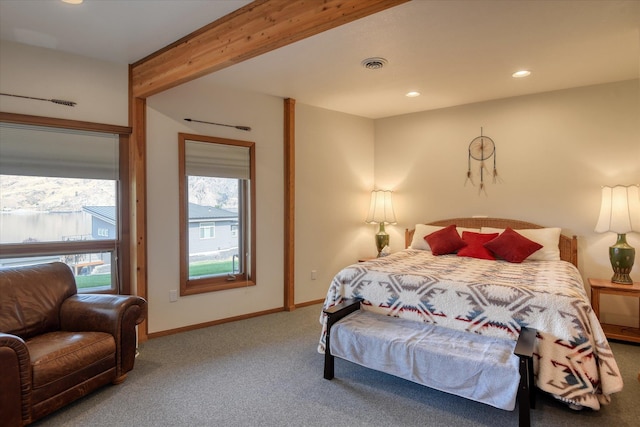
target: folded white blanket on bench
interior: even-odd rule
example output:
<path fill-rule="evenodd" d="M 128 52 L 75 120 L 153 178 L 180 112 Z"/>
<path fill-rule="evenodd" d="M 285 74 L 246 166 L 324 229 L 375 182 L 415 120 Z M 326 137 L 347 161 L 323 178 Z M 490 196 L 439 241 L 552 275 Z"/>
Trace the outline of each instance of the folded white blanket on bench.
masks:
<path fill-rule="evenodd" d="M 519 359 L 513 352 L 516 342 L 508 340 L 472 334 L 410 320 L 389 317 L 365 311 L 357 311 L 338 322 L 331 328 L 331 354 L 369 368 L 384 372 L 436 389 L 506 410 L 514 410 L 520 376 L 518 371 Z"/>

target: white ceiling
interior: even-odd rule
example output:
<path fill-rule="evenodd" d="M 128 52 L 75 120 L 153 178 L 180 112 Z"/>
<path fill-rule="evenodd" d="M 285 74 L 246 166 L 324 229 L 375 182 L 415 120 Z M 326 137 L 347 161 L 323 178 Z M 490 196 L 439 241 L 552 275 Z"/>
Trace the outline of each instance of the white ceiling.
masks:
<path fill-rule="evenodd" d="M 193 82 L 205 92 L 208 85 L 221 85 L 257 91 L 280 97 L 291 97 L 302 103 L 371 118 L 376 118 L 520 95 L 636 78 L 640 78 L 640 0 L 589 0 L 415 0 L 230 67 Z M 0 35 L 2 39 L 52 48 L 119 63 L 132 63 L 249 2 L 232 0 L 85 0 L 84 4 L 74 7 L 55 0 L 0 0 Z M 360 64 L 362 60 L 374 56 L 384 57 L 389 62 L 382 70 L 366 70 Z M 530 69 L 533 74 L 525 79 L 512 79 L 511 73 L 521 68 Z M 421 92 L 420 98 L 406 98 L 404 94 L 412 89 Z"/>
<path fill-rule="evenodd" d="M 250 1 L 226 0 L 86 0 L 80 5 L 70 5 L 58 0 L 0 0 L 0 39 L 12 41 L 59 50 L 113 62 L 129 64 L 141 59 L 205 25 L 251 2 Z"/>

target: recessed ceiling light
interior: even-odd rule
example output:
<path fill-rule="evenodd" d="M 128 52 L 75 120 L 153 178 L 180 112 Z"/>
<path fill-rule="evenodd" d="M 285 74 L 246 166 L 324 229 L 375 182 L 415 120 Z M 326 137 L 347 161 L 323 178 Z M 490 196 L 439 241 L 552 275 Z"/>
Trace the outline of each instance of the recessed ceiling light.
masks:
<path fill-rule="evenodd" d="M 77 5 L 83 3 L 84 0 L 63 0 L 61 1 L 65 3 Z"/>
<path fill-rule="evenodd" d="M 413 98 L 411 97 L 416 97 L 420 96 L 420 92 L 415 91 L 411 91 L 407 93 L 404 95 L 407 97 Z"/>
<path fill-rule="evenodd" d="M 521 70 L 514 72 L 512 75 L 513 78 L 520 78 L 527 77 L 531 75 L 531 71 L 527 70 Z"/>

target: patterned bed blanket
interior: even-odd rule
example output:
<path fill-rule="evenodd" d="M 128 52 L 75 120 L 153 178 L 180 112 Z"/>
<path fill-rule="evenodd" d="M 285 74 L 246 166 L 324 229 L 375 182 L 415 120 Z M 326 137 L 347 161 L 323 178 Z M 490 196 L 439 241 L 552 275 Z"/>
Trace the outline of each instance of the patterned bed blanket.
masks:
<path fill-rule="evenodd" d="M 600 324 L 591 307 L 579 272 L 572 264 L 562 261 L 527 261 L 517 264 L 500 261 L 490 261 L 452 255 L 434 256 L 428 251 L 406 249 L 386 257 L 352 265 L 339 272 L 333 279 L 327 294 L 323 308 L 329 308 L 348 298 L 362 297 L 365 310 L 488 336 L 516 340 L 522 326 L 531 327 L 538 331 L 534 361 L 537 387 L 568 403 L 598 410 L 601 404 L 609 403 L 611 394 L 622 390 L 623 382 L 616 362 Z M 326 328 L 326 316 L 322 312 L 320 319 L 322 330 L 318 351 L 323 353 Z"/>

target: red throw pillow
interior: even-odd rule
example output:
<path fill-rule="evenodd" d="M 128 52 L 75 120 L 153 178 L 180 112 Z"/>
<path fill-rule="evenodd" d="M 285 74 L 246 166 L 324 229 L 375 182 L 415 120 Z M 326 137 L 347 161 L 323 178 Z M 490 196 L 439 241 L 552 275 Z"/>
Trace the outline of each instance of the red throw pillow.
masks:
<path fill-rule="evenodd" d="M 543 247 L 542 245 L 523 236 L 510 228 L 506 228 L 499 236 L 488 242 L 483 246 L 488 249 L 500 258 L 513 263 L 520 263 L 532 254 Z"/>
<path fill-rule="evenodd" d="M 424 237 L 424 238 L 429 245 L 434 256 L 435 255 L 442 255 L 454 253 L 461 248 L 467 245 L 460 237 L 456 229 L 456 225 L 451 225 L 434 232 Z"/>
<path fill-rule="evenodd" d="M 490 251 L 484 247 L 484 244 L 494 239 L 499 236 L 499 233 L 484 234 L 464 231 L 462 234 L 462 240 L 467 243 L 467 246 L 463 248 L 458 252 L 458 256 L 470 257 L 489 260 L 494 260 L 496 259 Z"/>

